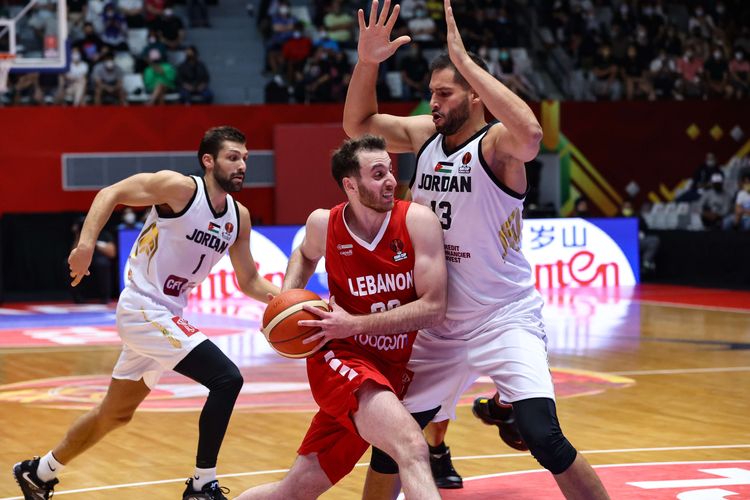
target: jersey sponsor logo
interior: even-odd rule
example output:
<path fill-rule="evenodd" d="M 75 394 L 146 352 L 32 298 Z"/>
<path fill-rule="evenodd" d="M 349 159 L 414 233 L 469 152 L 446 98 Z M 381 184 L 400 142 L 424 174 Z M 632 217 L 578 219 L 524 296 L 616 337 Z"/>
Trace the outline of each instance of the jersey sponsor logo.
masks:
<path fill-rule="evenodd" d="M 426 191 L 447 192 L 471 192 L 471 177 L 465 176 L 445 176 L 426 174 L 422 173 L 417 187 Z"/>
<path fill-rule="evenodd" d="M 199 330 L 191 325 L 189 323 L 186 319 L 178 316 L 173 316 L 172 320 L 175 324 L 181 330 L 189 337 L 194 334 L 199 332 Z"/>
<path fill-rule="evenodd" d="M 452 162 L 440 161 L 439 161 L 434 168 L 435 173 L 436 172 L 443 173 L 451 173 L 453 164 Z"/>
<path fill-rule="evenodd" d="M 387 273 L 383 274 L 359 276 L 353 279 L 349 278 L 347 279 L 350 291 L 353 296 L 364 296 L 410 289 L 414 287 L 413 276 L 413 271 L 409 271 L 405 273 Z"/>
<path fill-rule="evenodd" d="M 353 245 L 351 244 L 339 244 L 335 247 L 339 250 L 340 255 L 345 256 L 349 256 L 353 255 Z"/>
<path fill-rule="evenodd" d="M 195 229 L 191 235 L 186 235 L 186 239 L 215 250 L 218 254 L 224 254 L 228 246 L 228 244 L 212 234 Z M 216 231 L 218 232 L 218 225 Z"/>
<path fill-rule="evenodd" d="M 368 335 L 364 334 L 356 335 L 355 338 L 356 342 L 363 346 L 372 347 L 380 351 L 400 350 L 409 347 L 409 336 L 405 333 L 396 335 Z"/>
<path fill-rule="evenodd" d="M 404 244 L 402 240 L 398 239 L 391 240 L 390 246 L 391 250 L 397 255 L 394 255 L 393 259 L 396 263 L 409 257 L 407 253 L 403 252 Z"/>
<path fill-rule="evenodd" d="M 178 297 L 183 291 L 184 286 L 188 283 L 188 279 L 173 275 L 170 275 L 166 280 L 163 287 L 163 293 L 166 295 Z"/>
<path fill-rule="evenodd" d="M 224 227 L 224 231 L 221 234 L 222 238 L 226 240 L 230 240 L 232 236 L 232 233 L 234 229 L 234 225 L 230 222 L 227 222 Z"/>

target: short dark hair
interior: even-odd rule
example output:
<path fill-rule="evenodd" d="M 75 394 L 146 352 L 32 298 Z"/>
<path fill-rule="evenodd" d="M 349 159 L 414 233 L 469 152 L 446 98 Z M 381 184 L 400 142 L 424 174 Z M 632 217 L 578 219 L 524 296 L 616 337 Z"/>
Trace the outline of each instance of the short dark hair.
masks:
<path fill-rule="evenodd" d="M 430 64 L 429 68 L 430 74 L 434 73 L 435 71 L 449 68 L 454 70 L 454 82 L 460 85 L 466 89 L 470 88 L 469 84 L 456 68 L 449 56 L 448 52 L 443 52 L 434 59 Z M 473 52 L 469 51 L 467 53 L 472 60 L 485 71 L 488 71 L 488 65 L 482 58 Z"/>
<path fill-rule="evenodd" d="M 203 154 L 209 154 L 216 160 L 224 142 L 228 141 L 242 144 L 246 144 L 246 138 L 244 134 L 236 128 L 229 126 L 218 126 L 210 129 L 206 131 L 201 141 L 197 155 L 201 168 L 205 170 L 205 166 L 202 161 Z"/>
<path fill-rule="evenodd" d="M 333 154 L 331 163 L 332 167 L 332 176 L 343 190 L 343 179 L 346 177 L 360 177 L 360 165 L 358 155 L 360 151 L 386 151 L 386 143 L 383 137 L 368 134 L 360 137 L 346 140 Z"/>

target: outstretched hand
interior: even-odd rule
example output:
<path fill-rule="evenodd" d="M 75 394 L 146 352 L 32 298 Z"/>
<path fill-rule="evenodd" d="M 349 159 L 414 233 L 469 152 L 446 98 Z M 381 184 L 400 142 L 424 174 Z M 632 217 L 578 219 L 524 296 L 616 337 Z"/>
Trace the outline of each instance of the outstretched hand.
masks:
<path fill-rule="evenodd" d="M 452 9 L 450 0 L 444 0 L 445 17 L 447 30 L 446 40 L 448 53 L 453 64 L 458 65 L 463 59 L 469 57 L 462 40 Z"/>
<path fill-rule="evenodd" d="M 93 248 L 77 245 L 71 252 L 68 259 L 68 262 L 70 270 L 70 276 L 72 279 L 71 286 L 76 287 L 84 277 L 90 275 L 89 267 L 93 256 Z"/>
<path fill-rule="evenodd" d="M 409 36 L 401 36 L 395 40 L 390 40 L 392 30 L 398 17 L 400 7 L 397 3 L 389 17 L 388 13 L 390 9 L 390 0 L 385 0 L 380 14 L 378 17 L 378 0 L 373 0 L 370 12 L 368 25 L 365 25 L 364 12 L 362 8 L 357 11 L 360 34 L 358 45 L 358 57 L 361 62 L 377 64 L 384 61 L 393 55 L 397 49 L 411 41 Z"/>
<path fill-rule="evenodd" d="M 354 328 L 356 321 L 355 316 L 348 313 L 335 303 L 335 299 L 332 295 L 329 302 L 330 311 L 326 311 L 310 305 L 303 305 L 304 310 L 316 315 L 320 319 L 314 320 L 302 320 L 298 321 L 298 325 L 304 327 L 312 327 L 321 328 L 320 332 L 310 336 L 303 341 L 304 344 L 308 344 L 318 342 L 315 349 L 316 350 L 330 340 L 351 337 L 355 332 Z"/>

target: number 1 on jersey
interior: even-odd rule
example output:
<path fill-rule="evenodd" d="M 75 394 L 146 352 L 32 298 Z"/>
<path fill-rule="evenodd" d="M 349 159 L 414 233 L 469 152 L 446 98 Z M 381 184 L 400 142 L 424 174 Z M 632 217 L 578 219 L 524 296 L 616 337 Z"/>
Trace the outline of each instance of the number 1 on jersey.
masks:
<path fill-rule="evenodd" d="M 199 261 L 196 267 L 192 272 L 192 274 L 195 274 L 200 268 L 206 255 L 207 254 L 201 254 Z"/>
<path fill-rule="evenodd" d="M 452 209 L 450 202 L 444 201 L 438 202 L 432 199 L 430 203 L 432 211 L 441 219 L 440 222 L 443 230 L 447 230 L 451 227 L 452 219 L 451 215 Z M 438 208 L 441 211 L 438 214 Z"/>

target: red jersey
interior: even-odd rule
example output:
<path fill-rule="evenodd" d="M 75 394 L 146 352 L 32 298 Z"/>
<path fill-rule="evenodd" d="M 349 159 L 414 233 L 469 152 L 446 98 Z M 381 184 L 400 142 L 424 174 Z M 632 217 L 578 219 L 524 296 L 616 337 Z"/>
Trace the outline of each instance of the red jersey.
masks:
<path fill-rule="evenodd" d="M 329 289 L 337 304 L 351 314 L 366 314 L 382 312 L 417 299 L 414 283 L 414 251 L 406 224 L 406 215 L 411 202 L 396 200 L 393 208 L 386 217 L 380 231 L 372 242 L 368 244 L 350 232 L 344 219 L 345 203 L 335 206 L 330 212 L 327 234 L 326 253 L 326 267 Z M 393 335 L 375 336 L 364 334 L 330 342 L 330 348 L 334 350 L 342 348 L 372 354 L 374 358 L 385 361 L 389 364 L 404 365 L 408 362 L 416 335 L 416 330 Z"/>

